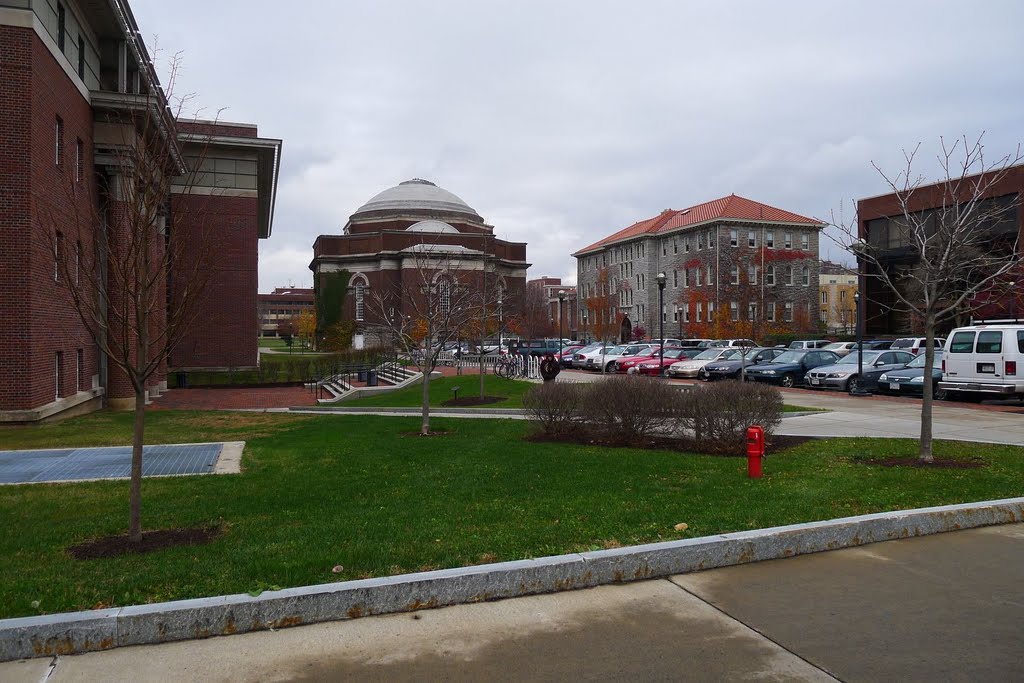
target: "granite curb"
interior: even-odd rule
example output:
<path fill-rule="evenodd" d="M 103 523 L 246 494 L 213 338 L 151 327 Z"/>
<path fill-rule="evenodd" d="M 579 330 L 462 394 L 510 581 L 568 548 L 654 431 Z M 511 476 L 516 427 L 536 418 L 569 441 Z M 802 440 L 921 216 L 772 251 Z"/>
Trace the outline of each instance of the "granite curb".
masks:
<path fill-rule="evenodd" d="M 0 620 L 0 661 L 57 655 L 271 629 L 321 622 L 590 587 L 605 584 L 664 577 L 701 570 L 964 529 L 1024 521 L 1024 497 L 1001 500 L 890 512 L 622 548 L 403 575 L 269 591 L 255 596 L 242 594 L 100 610 Z"/>

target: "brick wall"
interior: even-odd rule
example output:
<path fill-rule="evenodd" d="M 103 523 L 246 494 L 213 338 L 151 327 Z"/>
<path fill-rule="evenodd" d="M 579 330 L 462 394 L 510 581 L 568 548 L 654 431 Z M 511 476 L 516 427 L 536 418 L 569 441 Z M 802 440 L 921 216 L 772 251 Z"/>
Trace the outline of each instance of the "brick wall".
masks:
<path fill-rule="evenodd" d="M 77 243 L 82 242 L 83 263 L 90 262 L 97 194 L 92 162 L 92 110 L 47 49 L 31 30 L 0 26 L 0 172 L 3 195 L 0 199 L 0 221 L 3 225 L 0 259 L 12 259 L 11 267 L 0 268 L 0 316 L 6 331 L 0 365 L 5 387 L 0 388 L 0 409 L 28 409 L 46 405 L 59 396 L 71 396 L 80 388 L 91 388 L 91 378 L 98 370 L 98 351 L 63 289 L 70 283 L 55 281 L 52 235 L 60 230 L 65 252 L 73 258 Z M 75 181 L 77 140 L 83 143 L 82 181 Z M 58 115 L 63 122 L 61 164 L 57 165 L 56 122 Z M 58 376 L 56 360 L 58 351 L 62 356 L 62 366 Z M 83 368 L 78 369 L 78 350 L 82 351 Z"/>
<path fill-rule="evenodd" d="M 257 364 L 259 324 L 257 297 L 258 281 L 258 199 L 246 197 L 219 197 L 204 195 L 176 196 L 172 200 L 172 240 L 185 240 L 189 246 L 189 256 L 210 270 L 210 277 L 191 324 L 183 333 L 171 355 L 171 367 L 235 367 L 252 366 Z M 172 278 L 172 290 L 178 292 L 181 273 Z"/>

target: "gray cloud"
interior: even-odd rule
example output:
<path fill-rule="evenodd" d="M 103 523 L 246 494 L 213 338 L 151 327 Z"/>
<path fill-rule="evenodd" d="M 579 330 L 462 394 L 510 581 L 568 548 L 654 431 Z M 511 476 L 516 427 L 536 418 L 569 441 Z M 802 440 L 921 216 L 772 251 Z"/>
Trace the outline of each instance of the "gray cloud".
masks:
<path fill-rule="evenodd" d="M 135 0 L 133 7 L 145 35 L 159 34 L 163 49 L 185 53 L 178 91 L 195 93 L 208 111 L 227 106 L 222 118 L 258 122 L 262 134 L 285 139 L 274 237 L 261 247 L 261 289 L 306 280 L 314 236 L 339 231 L 350 213 L 372 195 L 411 176 L 426 177 L 462 197 L 509 239 L 528 241 L 532 275 L 575 276 L 571 252 L 639 219 L 734 192 L 802 214 L 823 217 L 848 200 L 885 191 L 870 163 L 897 170 L 904 148 L 925 141 L 918 172 L 935 176 L 934 150 L 938 137 L 985 132 L 993 156 L 1017 147 L 1024 110 L 1024 41 L 1018 40 L 1024 5 L 1011 0 L 985 2 L 743 2 L 715 3 L 504 0 L 500 1 L 285 3 L 230 0 L 211 2 Z"/>

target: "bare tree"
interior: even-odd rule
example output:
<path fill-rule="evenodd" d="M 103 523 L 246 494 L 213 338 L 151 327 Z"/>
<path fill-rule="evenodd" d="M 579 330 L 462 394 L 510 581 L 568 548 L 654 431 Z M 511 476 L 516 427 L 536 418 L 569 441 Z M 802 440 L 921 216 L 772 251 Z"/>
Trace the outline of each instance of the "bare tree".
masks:
<path fill-rule="evenodd" d="M 413 267 L 411 277 L 402 276 L 400 284 L 391 289 L 371 291 L 368 306 L 377 320 L 375 326 L 380 336 L 391 339 L 396 347 L 407 355 L 422 374 L 422 411 L 421 435 L 430 434 L 430 375 L 438 366 L 447 343 L 471 320 L 477 310 L 478 288 L 474 272 L 463 270 L 461 258 L 445 249 L 444 245 L 423 243 L 417 246 L 413 254 Z"/>
<path fill-rule="evenodd" d="M 1010 220 L 1014 205 L 995 197 L 997 186 L 1023 157 L 1020 148 L 992 162 L 986 160 L 981 136 L 972 142 L 963 136 L 951 145 L 941 139 L 938 160 L 943 176 L 937 183 L 927 183 L 912 171 L 920 145 L 904 153 L 905 164 L 894 177 L 872 163 L 895 197 L 894 215 L 888 219 L 886 230 L 861 236 L 857 219 L 847 224 L 833 214 L 831 225 L 838 228 L 844 246 L 859 259 L 863 276 L 877 280 L 891 296 L 890 307 L 920 322 L 926 340 L 926 368 L 933 367 L 935 329 L 1005 293 L 1013 284 L 1008 278 L 1024 264 L 1017 223 Z M 933 462 L 932 428 L 933 378 L 929 371 L 924 372 L 919 457 L 922 462 Z"/>
<path fill-rule="evenodd" d="M 145 435 L 146 388 L 164 372 L 175 344 L 196 318 L 198 306 L 213 269 L 209 256 L 217 251 L 203 222 L 200 208 L 174 205 L 174 225 L 189 224 L 188 239 L 176 238 L 169 234 L 172 191 L 188 193 L 196 180 L 196 164 L 189 168 L 177 139 L 176 123 L 190 97 L 178 98 L 172 111 L 165 94 L 172 91 L 181 56 L 170 58 L 169 81 L 163 92 L 158 85 L 143 94 L 133 95 L 134 105 L 127 113 L 111 114 L 105 122 L 111 138 L 106 147 L 108 173 L 99 179 L 105 201 L 79 201 L 84 186 L 73 178 L 66 188 L 74 211 L 70 216 L 51 205 L 45 210 L 51 227 L 47 237 L 66 296 L 95 344 L 135 393 L 129 509 L 129 542 L 142 540 L 141 505 L 142 454 Z M 194 141 L 189 152 L 201 160 L 206 144 Z"/>

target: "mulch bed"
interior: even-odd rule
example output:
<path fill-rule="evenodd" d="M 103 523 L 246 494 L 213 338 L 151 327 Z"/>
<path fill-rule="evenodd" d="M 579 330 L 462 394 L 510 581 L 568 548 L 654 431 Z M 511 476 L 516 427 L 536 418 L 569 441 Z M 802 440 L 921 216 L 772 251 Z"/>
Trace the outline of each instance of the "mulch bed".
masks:
<path fill-rule="evenodd" d="M 572 443 L 582 445 L 593 445 L 609 447 L 622 447 L 679 451 L 726 457 L 746 457 L 745 446 L 732 453 L 714 453 L 701 451 L 692 439 L 683 437 L 652 436 L 639 439 L 627 440 L 611 438 L 576 431 L 556 437 L 550 437 L 538 432 L 527 435 L 526 440 L 536 442 Z M 818 440 L 818 437 L 800 436 L 772 435 L 766 442 L 766 452 L 768 456 L 782 454 L 787 450 L 808 442 Z"/>
<path fill-rule="evenodd" d="M 858 458 L 854 461 L 863 464 L 887 467 L 910 467 L 944 469 L 975 469 L 987 467 L 987 463 L 981 460 L 966 460 L 936 459 L 930 462 L 923 462 L 916 458 L 900 458 L 884 459 Z"/>
<path fill-rule="evenodd" d="M 441 405 L 445 407 L 471 407 L 491 404 L 500 402 L 506 400 L 506 397 L 485 396 L 483 397 L 475 396 L 469 397 L 461 397 L 463 398 L 445 400 Z"/>
<path fill-rule="evenodd" d="M 425 436 L 423 437 L 436 436 L 446 436 L 452 434 L 454 430 L 450 430 L 446 428 L 432 428 L 426 435 L 422 434 L 420 430 L 411 430 L 398 432 L 402 437 L 418 437 Z"/>
<path fill-rule="evenodd" d="M 140 554 L 173 547 L 206 544 L 216 539 L 221 533 L 220 527 L 197 527 L 182 529 L 168 529 L 144 532 L 141 542 L 135 543 L 130 542 L 127 535 L 110 536 L 97 539 L 81 544 L 69 547 L 68 552 L 73 558 L 83 560 L 115 557 L 128 554 Z"/>

